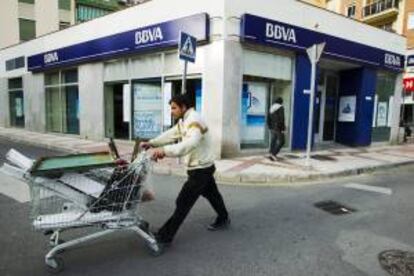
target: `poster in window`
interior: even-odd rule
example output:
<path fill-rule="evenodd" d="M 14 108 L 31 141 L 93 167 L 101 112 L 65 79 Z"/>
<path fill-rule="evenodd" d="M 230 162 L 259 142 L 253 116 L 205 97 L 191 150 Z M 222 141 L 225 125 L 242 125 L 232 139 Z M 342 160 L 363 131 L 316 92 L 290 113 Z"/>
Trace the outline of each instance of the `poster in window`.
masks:
<path fill-rule="evenodd" d="M 266 105 L 267 103 L 266 98 L 268 90 L 268 87 L 266 83 L 253 82 L 249 82 L 244 84 L 243 90 L 242 101 L 242 118 L 243 122 L 242 129 L 242 140 L 247 143 L 250 142 L 263 141 L 265 135 L 265 131 Z"/>
<path fill-rule="evenodd" d="M 23 107 L 24 109 L 23 104 L 23 99 L 21 98 L 15 98 L 16 117 L 21 118 L 19 117 L 23 117 L 24 112 Z"/>
<path fill-rule="evenodd" d="M 248 86 L 249 99 L 248 106 L 247 115 L 256 115 L 261 116 L 259 115 L 265 116 L 266 112 L 266 102 L 267 104 L 266 97 L 268 88 L 266 83 L 249 83 Z"/>
<path fill-rule="evenodd" d="M 162 130 L 162 118 L 163 102 L 160 83 L 136 83 L 133 88 L 134 94 L 134 109 L 133 116 L 134 136 L 137 137 L 147 139 L 153 138 L 160 134 Z"/>
<path fill-rule="evenodd" d="M 356 96 L 344 96 L 340 98 L 338 121 L 341 122 L 355 122 L 356 102 Z"/>
<path fill-rule="evenodd" d="M 388 103 L 386 102 L 380 102 L 378 103 L 377 112 L 377 127 L 383 127 L 387 126 L 387 119 L 388 107 Z"/>
<path fill-rule="evenodd" d="M 134 131 L 135 137 L 147 139 L 153 138 L 161 133 L 161 122 L 162 112 L 159 110 L 152 111 L 134 111 Z"/>
<path fill-rule="evenodd" d="M 158 83 L 149 84 L 139 83 L 134 85 L 134 111 L 147 110 L 161 110 L 162 106 L 161 85 Z"/>

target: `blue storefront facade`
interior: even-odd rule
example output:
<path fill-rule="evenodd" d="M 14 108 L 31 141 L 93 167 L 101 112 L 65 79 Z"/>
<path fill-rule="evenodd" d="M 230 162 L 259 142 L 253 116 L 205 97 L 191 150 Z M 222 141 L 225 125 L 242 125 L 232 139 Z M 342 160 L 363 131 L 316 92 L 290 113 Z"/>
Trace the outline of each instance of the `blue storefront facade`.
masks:
<path fill-rule="evenodd" d="M 337 79 L 336 90 L 336 95 L 330 98 L 326 95 L 322 97 L 316 92 L 315 108 L 316 112 L 313 124 L 314 143 L 326 141 L 334 142 L 348 146 L 369 146 L 373 140 L 372 134 L 376 124 L 376 113 L 378 102 L 376 98 L 378 71 L 395 76 L 402 73 L 404 66 L 404 55 L 361 44 L 330 35 L 288 24 L 274 20 L 245 13 L 242 18 L 241 31 L 242 43 L 262 45 L 268 47 L 283 49 L 294 52 L 294 86 L 292 90 L 292 104 L 291 149 L 296 150 L 306 149 L 309 105 L 309 93 L 305 92 L 310 89 L 311 73 L 311 64 L 305 50 L 314 44 L 325 43 L 325 48 L 321 58 L 327 62 L 332 61 L 338 64 L 345 63 L 351 66 L 337 66 L 335 73 Z M 323 65 L 318 68 L 316 88 L 323 82 Z M 321 117 L 328 120 L 327 116 L 320 117 L 321 112 L 328 111 L 332 122 L 320 122 Z M 342 116 L 340 109 L 345 103 L 351 109 L 346 112 L 353 114 Z M 325 128 L 325 134 L 322 138 L 315 134 Z M 392 108 L 388 105 L 387 110 Z M 320 109 L 323 103 L 324 108 Z"/>

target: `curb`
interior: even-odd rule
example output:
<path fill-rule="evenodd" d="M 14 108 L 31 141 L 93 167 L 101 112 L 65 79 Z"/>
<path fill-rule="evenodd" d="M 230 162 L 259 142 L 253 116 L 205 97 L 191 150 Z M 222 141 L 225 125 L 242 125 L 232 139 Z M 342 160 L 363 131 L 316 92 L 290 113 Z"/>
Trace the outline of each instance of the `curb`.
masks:
<path fill-rule="evenodd" d="M 333 173 L 315 174 L 304 176 L 291 176 L 293 175 L 277 177 L 260 174 L 247 176 L 242 174 L 232 173 L 224 174 L 217 171 L 215 175 L 216 181 L 220 184 L 234 186 L 275 186 L 285 184 L 312 182 L 322 180 L 327 180 L 340 177 L 344 177 L 355 176 L 365 174 L 373 173 L 379 170 L 386 170 L 414 164 L 414 160 L 410 161 L 404 161 L 396 163 L 371 166 L 362 168 L 350 169 Z M 175 170 L 168 169 L 168 167 L 158 168 L 154 167 L 154 173 L 163 175 L 186 176 L 180 169 L 179 173 Z"/>
<path fill-rule="evenodd" d="M 47 144 L 41 142 L 31 141 L 26 140 L 28 139 L 23 139 L 19 137 L 9 136 L 3 135 L 5 134 L 0 134 L 0 138 L 13 142 L 22 143 L 22 144 L 34 146 L 41 147 L 46 149 L 58 151 L 70 153 L 80 153 L 80 151 L 72 149 L 73 148 L 67 148 L 63 146 L 58 146 Z"/>
<path fill-rule="evenodd" d="M 215 176 L 218 183 L 223 185 L 242 186 L 272 186 L 284 184 L 295 183 L 313 182 L 320 180 L 325 180 L 340 177 L 354 176 L 364 174 L 373 173 L 379 170 L 386 170 L 409 165 L 414 164 L 414 159 L 412 160 L 399 162 L 388 164 L 384 164 L 352 169 L 330 173 L 313 173 L 305 175 L 299 175 L 275 176 L 263 174 L 248 174 L 229 172 L 216 172 Z M 4 134 L 0 133 L 0 138 L 10 141 L 39 147 L 66 153 L 82 153 L 83 151 L 69 147 L 52 145 L 20 138 L 20 137 L 7 136 Z M 172 175 L 181 177 L 186 176 L 185 168 L 157 165 L 153 166 L 153 173 L 161 175 Z"/>

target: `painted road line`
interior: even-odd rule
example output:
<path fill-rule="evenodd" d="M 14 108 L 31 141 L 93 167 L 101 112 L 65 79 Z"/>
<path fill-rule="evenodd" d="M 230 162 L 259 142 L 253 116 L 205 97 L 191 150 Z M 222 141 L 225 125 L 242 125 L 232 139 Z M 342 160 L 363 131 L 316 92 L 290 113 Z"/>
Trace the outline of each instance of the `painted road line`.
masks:
<path fill-rule="evenodd" d="M 392 195 L 393 191 L 389 188 L 380 187 L 376 186 L 365 185 L 356 183 L 349 183 L 345 185 L 344 186 L 344 187 L 349 188 L 367 191 L 372 192 L 374 192 L 388 195 Z"/>
<path fill-rule="evenodd" d="M 17 201 L 23 203 L 30 201 L 30 192 L 29 187 L 25 182 L 18 180 L 3 173 L 0 173 L 0 193 Z"/>

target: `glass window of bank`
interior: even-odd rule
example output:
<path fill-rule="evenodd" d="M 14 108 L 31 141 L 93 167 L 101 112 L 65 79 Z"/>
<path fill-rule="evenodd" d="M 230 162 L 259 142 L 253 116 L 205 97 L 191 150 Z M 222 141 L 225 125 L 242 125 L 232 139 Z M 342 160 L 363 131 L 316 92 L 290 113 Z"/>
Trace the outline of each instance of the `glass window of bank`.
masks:
<path fill-rule="evenodd" d="M 119 59 L 106 62 L 104 68 L 105 132 L 105 136 L 121 139 L 133 138 L 150 139 L 155 137 L 176 123 L 172 120 L 169 102 L 172 97 L 181 93 L 182 79 L 182 64 L 177 57 L 179 53 L 175 50 L 167 53 L 153 53 L 137 56 L 130 59 Z M 191 104 L 196 110 L 201 112 L 202 100 L 202 75 L 194 67 L 187 76 L 186 87 L 185 91 L 191 100 Z"/>
<path fill-rule="evenodd" d="M 182 83 L 181 78 L 170 77 L 166 77 L 164 81 L 164 87 L 162 87 L 162 82 L 160 78 L 137 80 L 133 82 L 133 124 L 134 138 L 150 139 L 155 137 L 165 130 L 176 124 L 170 114 L 170 108 L 169 101 L 173 96 L 181 94 Z M 185 92 L 189 97 L 191 106 L 195 108 L 197 111 L 201 111 L 201 78 L 190 78 L 186 82 L 186 88 Z"/>
<path fill-rule="evenodd" d="M 285 112 L 286 138 L 285 147 L 289 147 L 290 135 L 291 102 L 292 86 L 291 78 L 292 74 L 292 58 L 285 56 L 277 55 L 269 53 L 256 52 L 244 49 L 244 68 L 243 85 L 241 94 L 241 123 L 240 130 L 241 139 L 240 143 L 241 149 L 264 149 L 269 147 L 270 141 L 269 131 L 266 122 L 269 111 L 271 106 L 278 97 L 283 98 L 283 105 Z"/>
<path fill-rule="evenodd" d="M 394 105 L 394 95 L 396 79 L 396 75 L 394 73 L 384 72 L 379 72 L 377 75 L 376 94 L 375 98 L 373 119 L 372 140 L 374 142 L 387 142 L 390 140 L 391 124 L 391 115 L 393 111 L 392 109 Z"/>
<path fill-rule="evenodd" d="M 46 111 L 46 119 L 47 131 L 71 134 L 79 134 L 79 103 L 78 80 L 78 74 L 77 69 L 71 69 L 69 70 L 61 71 L 45 74 Z"/>
<path fill-rule="evenodd" d="M 10 119 L 10 125 L 13 127 L 24 127 L 25 121 L 24 106 L 23 87 L 23 83 L 22 78 L 13 78 L 8 80 L 9 101 Z"/>

